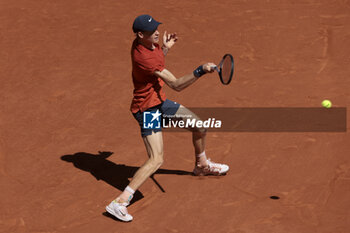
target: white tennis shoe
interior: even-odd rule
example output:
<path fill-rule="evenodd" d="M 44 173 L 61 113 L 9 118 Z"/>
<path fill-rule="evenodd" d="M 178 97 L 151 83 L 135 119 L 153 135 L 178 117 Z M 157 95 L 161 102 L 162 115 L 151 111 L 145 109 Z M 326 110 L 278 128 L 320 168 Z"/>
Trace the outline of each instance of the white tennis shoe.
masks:
<path fill-rule="evenodd" d="M 196 176 L 203 176 L 210 175 L 219 176 L 224 175 L 228 172 L 229 168 L 229 166 L 225 164 L 215 163 L 211 161 L 210 162 L 210 159 L 207 160 L 208 166 L 204 167 L 198 166 L 198 165 L 194 168 L 193 173 Z"/>
<path fill-rule="evenodd" d="M 133 220 L 133 218 L 128 212 L 126 206 L 130 203 L 119 203 L 115 200 L 114 200 L 107 206 L 106 207 L 106 211 L 117 218 L 122 221 L 128 222 Z"/>

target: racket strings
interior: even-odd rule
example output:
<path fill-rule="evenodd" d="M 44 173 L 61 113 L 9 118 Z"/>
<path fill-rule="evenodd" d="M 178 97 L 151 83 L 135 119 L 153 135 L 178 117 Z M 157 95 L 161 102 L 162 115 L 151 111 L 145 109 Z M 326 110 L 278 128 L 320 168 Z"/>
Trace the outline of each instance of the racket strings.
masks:
<path fill-rule="evenodd" d="M 233 62 L 231 57 L 230 56 L 226 56 L 223 60 L 222 62 L 221 71 L 221 75 L 222 81 L 224 84 L 228 84 L 231 80 L 233 71 Z"/>

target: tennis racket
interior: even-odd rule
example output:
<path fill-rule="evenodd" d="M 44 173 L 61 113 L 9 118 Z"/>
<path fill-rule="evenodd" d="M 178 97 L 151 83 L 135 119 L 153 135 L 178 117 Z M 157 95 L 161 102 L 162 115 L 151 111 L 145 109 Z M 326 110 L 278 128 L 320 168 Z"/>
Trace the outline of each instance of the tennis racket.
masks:
<path fill-rule="evenodd" d="M 221 84 L 227 85 L 231 82 L 234 72 L 234 60 L 232 55 L 230 54 L 225 54 L 222 59 L 218 66 L 213 66 L 218 73 L 220 78 L 220 81 L 223 83 Z"/>

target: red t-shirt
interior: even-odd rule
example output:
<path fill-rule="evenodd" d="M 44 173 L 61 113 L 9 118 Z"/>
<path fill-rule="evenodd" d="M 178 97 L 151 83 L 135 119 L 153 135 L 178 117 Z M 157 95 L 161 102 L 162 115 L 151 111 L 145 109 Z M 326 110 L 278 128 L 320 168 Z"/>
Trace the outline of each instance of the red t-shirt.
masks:
<path fill-rule="evenodd" d="M 161 104 L 166 99 L 165 94 L 162 89 L 164 82 L 162 79 L 157 77 L 154 73 L 156 71 L 162 71 L 165 66 L 165 58 L 162 50 L 157 43 L 155 49 L 151 50 L 138 43 L 136 38 L 133 43 L 131 51 L 132 63 L 132 74 L 133 82 L 134 86 L 133 97 L 130 109 L 133 113 L 140 111 L 142 112 L 151 107 Z"/>

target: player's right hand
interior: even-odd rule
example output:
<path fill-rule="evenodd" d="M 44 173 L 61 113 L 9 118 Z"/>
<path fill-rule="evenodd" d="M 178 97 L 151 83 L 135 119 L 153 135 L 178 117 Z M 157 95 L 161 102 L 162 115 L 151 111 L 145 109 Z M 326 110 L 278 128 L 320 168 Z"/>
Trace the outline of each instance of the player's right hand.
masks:
<path fill-rule="evenodd" d="M 206 73 L 211 73 L 215 71 L 215 68 L 217 66 L 213 63 L 205 63 L 207 64 L 203 64 L 203 68 Z"/>

